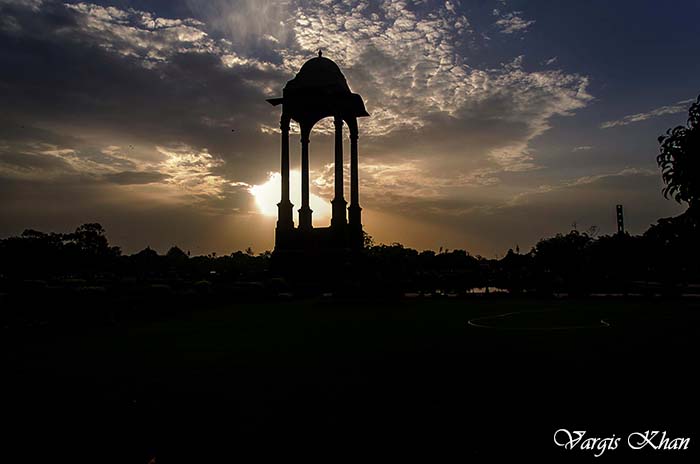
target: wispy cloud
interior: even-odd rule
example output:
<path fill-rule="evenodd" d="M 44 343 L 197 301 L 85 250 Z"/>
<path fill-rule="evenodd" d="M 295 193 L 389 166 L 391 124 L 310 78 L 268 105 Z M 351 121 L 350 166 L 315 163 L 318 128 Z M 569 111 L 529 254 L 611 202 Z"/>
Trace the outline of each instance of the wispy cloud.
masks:
<path fill-rule="evenodd" d="M 45 143 L 29 143 L 13 156 L 6 147 L 0 147 L 0 176 L 13 179 L 46 179 L 75 176 L 94 182 L 104 181 L 108 183 L 124 186 L 157 184 L 168 194 L 163 197 L 171 200 L 177 198 L 184 202 L 195 202 L 212 198 L 221 198 L 228 183 L 225 178 L 215 173 L 216 169 L 224 165 L 224 161 L 212 155 L 206 150 L 200 150 L 181 144 L 167 147 L 157 146 L 154 153 L 149 153 L 151 159 L 144 159 L 141 153 L 128 154 L 131 150 L 124 150 L 117 146 L 110 146 L 97 150 L 87 147 L 80 149 L 67 148 Z"/>
<path fill-rule="evenodd" d="M 692 98 L 687 100 L 683 100 L 671 105 L 664 106 L 645 112 L 628 115 L 620 119 L 603 122 L 600 127 L 604 129 L 614 127 L 627 125 L 647 120 L 656 117 L 672 114 L 681 113 L 687 111 L 690 103 L 694 101 Z"/>
<path fill-rule="evenodd" d="M 30 9 L 35 12 L 39 11 L 39 9 L 44 2 L 43 0 L 0 0 L 0 5 L 4 4 L 9 5 L 20 5 Z"/>
<path fill-rule="evenodd" d="M 503 204 L 504 207 L 510 207 L 520 205 L 525 203 L 532 197 L 536 195 L 549 193 L 571 188 L 593 184 L 606 179 L 634 177 L 636 176 L 645 177 L 658 176 L 658 172 L 654 170 L 643 168 L 627 167 L 619 171 L 585 176 L 563 181 L 557 184 L 547 184 L 541 185 L 533 189 L 518 194 Z"/>
<path fill-rule="evenodd" d="M 167 175 L 166 181 L 187 193 L 199 197 L 221 197 L 224 187 L 230 183 L 221 176 L 214 174 L 213 170 L 223 165 L 224 161 L 213 156 L 206 150 L 197 151 L 186 145 L 172 147 L 156 147 L 158 152 L 165 157 L 162 161 L 156 165 L 157 171 Z"/>

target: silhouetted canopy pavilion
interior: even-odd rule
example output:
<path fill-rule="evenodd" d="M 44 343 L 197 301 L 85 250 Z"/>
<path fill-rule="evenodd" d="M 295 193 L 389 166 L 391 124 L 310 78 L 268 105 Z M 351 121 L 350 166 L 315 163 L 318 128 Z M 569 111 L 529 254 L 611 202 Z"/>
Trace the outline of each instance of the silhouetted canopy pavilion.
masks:
<path fill-rule="evenodd" d="M 275 251 L 327 248 L 354 248 L 362 246 L 361 208 L 359 204 L 358 155 L 358 127 L 357 118 L 368 116 L 361 96 L 351 91 L 343 74 L 335 62 L 322 56 L 320 50 L 318 56 L 307 61 L 292 80 L 288 81 L 283 90 L 283 97 L 267 99 L 273 106 L 282 105 L 282 113 L 280 122 L 281 134 L 281 172 L 282 184 L 275 243 Z M 333 117 L 335 128 L 335 193 L 332 202 L 332 216 L 330 228 L 313 228 L 312 223 L 312 211 L 309 205 L 309 145 L 311 131 L 315 124 L 326 117 Z M 294 226 L 289 184 L 289 132 L 291 119 L 300 125 L 301 139 L 301 203 L 298 228 Z M 350 136 L 350 204 L 347 216 L 343 185 L 343 147 L 342 132 L 344 122 L 348 125 Z"/>

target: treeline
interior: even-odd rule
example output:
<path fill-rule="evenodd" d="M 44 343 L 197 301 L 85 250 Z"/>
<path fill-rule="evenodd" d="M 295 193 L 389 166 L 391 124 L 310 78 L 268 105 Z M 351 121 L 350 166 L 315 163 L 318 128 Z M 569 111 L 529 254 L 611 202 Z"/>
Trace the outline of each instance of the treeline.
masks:
<path fill-rule="evenodd" d="M 251 250 L 225 255 L 192 256 L 175 246 L 162 256 L 149 247 L 131 255 L 124 255 L 119 247 L 110 246 L 102 225 L 93 223 L 81 225 L 72 233 L 46 233 L 28 229 L 19 236 L 0 240 L 0 325 L 7 327 L 42 326 L 81 326 L 138 319 L 157 320 L 180 311 L 189 311 L 224 301 L 264 300 L 279 295 L 285 287 L 283 281 L 269 277 L 270 252 L 254 255 Z"/>
<path fill-rule="evenodd" d="M 373 246 L 368 249 L 372 280 L 381 283 L 382 287 L 425 292 L 459 293 L 469 289 L 490 287 L 518 294 L 525 293 L 542 295 L 563 294 L 582 296 L 598 293 L 630 293 L 671 295 L 691 291 L 700 291 L 700 228 L 697 221 L 687 214 L 674 218 L 661 219 L 642 235 L 634 236 L 627 233 L 600 236 L 575 230 L 540 240 L 528 253 L 510 250 L 502 259 L 487 259 L 458 250 L 440 252 L 426 251 L 420 252 L 397 244 Z"/>
<path fill-rule="evenodd" d="M 462 294 L 476 288 L 497 288 L 516 293 L 587 295 L 593 293 L 676 293 L 685 291 L 700 283 L 700 228 L 696 219 L 687 213 L 675 218 L 661 219 L 640 236 L 621 234 L 599 236 L 574 230 L 541 240 L 527 253 L 510 250 L 502 259 L 489 259 L 471 255 L 465 250 L 418 251 L 398 244 L 375 245 L 369 240 L 361 255 L 351 263 L 339 263 L 349 269 L 340 279 L 331 279 L 332 286 L 318 285 L 317 291 L 342 291 L 341 285 L 359 291 L 391 293 L 419 292 L 423 293 Z M 296 280 L 294 275 L 282 275 L 275 269 L 273 256 L 269 251 L 255 255 L 250 249 L 226 255 L 191 256 L 175 246 L 162 256 L 150 248 L 125 256 L 118 247 L 110 246 L 104 229 L 98 224 L 84 224 L 71 233 L 45 233 L 29 229 L 21 235 L 0 240 L 0 292 L 15 292 L 27 287 L 71 285 L 95 288 L 152 285 L 209 292 L 222 288 L 248 294 L 255 288 L 260 295 L 294 294 Z"/>
<path fill-rule="evenodd" d="M 175 246 L 162 256 L 149 247 L 131 255 L 124 255 L 119 247 L 109 245 L 105 230 L 99 223 L 83 224 L 72 233 L 46 233 L 34 230 L 26 230 L 19 236 L 0 240 L 0 278 L 4 280 L 49 279 L 66 278 L 70 279 L 105 280 L 133 277 L 141 280 L 176 278 L 190 279 L 216 276 L 232 280 L 242 279 L 247 280 L 261 278 L 267 271 L 270 251 L 256 256 L 249 250 L 222 256 L 211 255 L 190 257 L 188 253 Z"/>

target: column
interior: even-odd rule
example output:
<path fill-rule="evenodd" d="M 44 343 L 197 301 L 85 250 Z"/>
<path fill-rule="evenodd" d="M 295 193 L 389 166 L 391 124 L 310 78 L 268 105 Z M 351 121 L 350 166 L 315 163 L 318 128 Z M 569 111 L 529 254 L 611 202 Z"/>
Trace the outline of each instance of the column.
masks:
<path fill-rule="evenodd" d="M 281 200 L 278 204 L 278 218 L 277 227 L 280 229 L 290 229 L 294 227 L 292 215 L 293 206 L 290 201 L 290 172 L 289 149 L 289 136 L 290 122 L 289 118 L 283 115 L 280 121 L 281 137 L 281 165 L 280 169 L 281 177 Z"/>
<path fill-rule="evenodd" d="M 335 172 L 335 194 L 332 202 L 332 214 L 331 227 L 341 227 L 345 226 L 347 222 L 346 215 L 346 209 L 347 203 L 344 198 L 343 178 L 344 174 L 343 169 L 343 142 L 342 138 L 343 126 L 343 121 L 341 117 L 336 116 L 334 119 L 335 131 L 335 158 L 334 162 Z"/>
<path fill-rule="evenodd" d="M 311 128 L 308 124 L 300 124 L 301 134 L 301 190 L 302 204 L 299 210 L 299 229 L 308 230 L 312 229 L 312 211 L 309 205 L 309 139 Z"/>
<path fill-rule="evenodd" d="M 350 205 L 348 209 L 349 213 L 349 224 L 354 229 L 361 229 L 361 208 L 359 204 L 359 177 L 358 154 L 358 132 L 357 121 L 353 118 L 348 124 L 350 131 L 350 156 L 351 198 Z"/>

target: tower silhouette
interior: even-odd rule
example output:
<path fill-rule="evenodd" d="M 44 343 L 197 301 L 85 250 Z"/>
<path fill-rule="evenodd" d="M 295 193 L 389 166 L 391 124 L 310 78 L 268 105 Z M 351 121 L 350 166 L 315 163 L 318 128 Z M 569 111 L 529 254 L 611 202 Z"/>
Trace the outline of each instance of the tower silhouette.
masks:
<path fill-rule="evenodd" d="M 616 205 L 617 227 L 617 232 L 620 234 L 624 233 L 624 224 L 623 209 L 623 205 L 619 204 L 617 205 Z"/>

